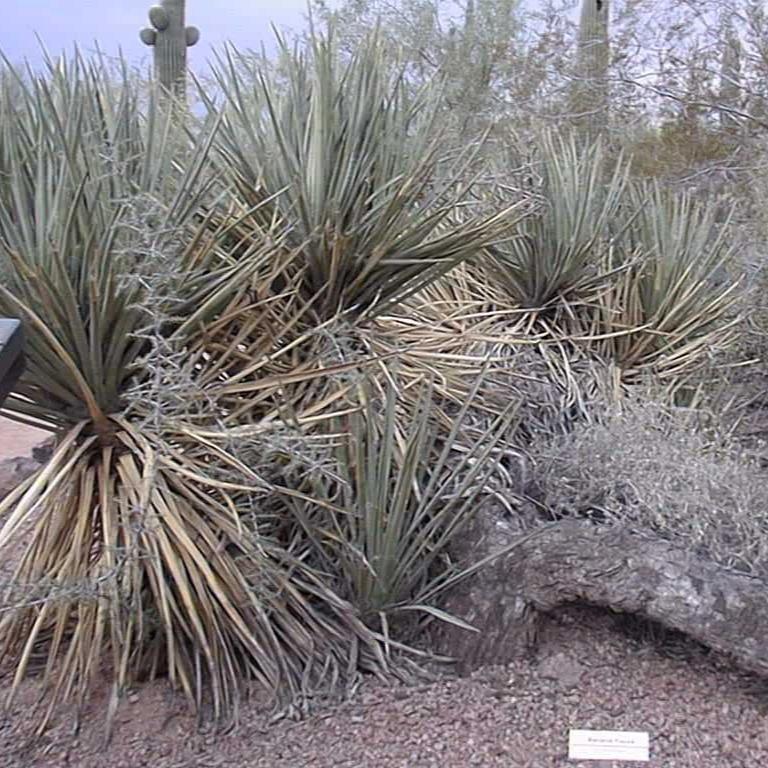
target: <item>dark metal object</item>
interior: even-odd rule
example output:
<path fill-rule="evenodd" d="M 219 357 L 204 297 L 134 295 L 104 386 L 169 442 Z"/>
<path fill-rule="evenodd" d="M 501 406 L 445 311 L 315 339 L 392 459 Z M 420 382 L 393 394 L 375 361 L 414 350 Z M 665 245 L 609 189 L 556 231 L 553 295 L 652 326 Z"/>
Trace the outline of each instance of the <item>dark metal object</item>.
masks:
<path fill-rule="evenodd" d="M 25 367 L 23 330 L 21 322 L 15 319 L 0 318 L 0 408 L 17 383 Z"/>

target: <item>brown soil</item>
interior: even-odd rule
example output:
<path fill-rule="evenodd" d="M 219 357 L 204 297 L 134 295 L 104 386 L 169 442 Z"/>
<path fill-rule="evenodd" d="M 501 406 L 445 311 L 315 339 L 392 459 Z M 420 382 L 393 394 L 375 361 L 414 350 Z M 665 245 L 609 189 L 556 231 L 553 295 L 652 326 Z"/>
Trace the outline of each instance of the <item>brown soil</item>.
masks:
<path fill-rule="evenodd" d="M 60 718 L 43 737 L 34 738 L 31 708 L 39 688 L 35 681 L 26 682 L 19 700 L 0 723 L 0 751 L 5 768 L 76 766 L 80 768 L 215 768 L 335 768 L 340 766 L 382 768 L 493 766 L 543 768 L 642 765 L 638 763 L 571 761 L 567 759 L 568 728 L 649 731 L 651 743 L 650 765 L 659 768 L 761 768 L 768 764 L 768 684 L 735 670 L 721 659 L 680 638 L 660 643 L 630 635 L 615 616 L 587 607 L 571 607 L 552 616 L 537 654 L 505 667 L 486 667 L 468 678 L 447 677 L 438 683 L 411 687 L 366 681 L 348 703 L 324 707 L 300 722 L 284 719 L 273 723 L 256 701 L 245 706 L 239 726 L 227 735 L 200 727 L 163 681 L 146 684 L 130 693 L 118 712 L 115 734 L 108 748 L 103 747 L 103 718 L 106 707 L 106 685 L 88 701 L 79 734 L 73 737 L 71 712 Z M 569 671 L 559 678 L 550 662 L 555 658 L 566 661 Z"/>

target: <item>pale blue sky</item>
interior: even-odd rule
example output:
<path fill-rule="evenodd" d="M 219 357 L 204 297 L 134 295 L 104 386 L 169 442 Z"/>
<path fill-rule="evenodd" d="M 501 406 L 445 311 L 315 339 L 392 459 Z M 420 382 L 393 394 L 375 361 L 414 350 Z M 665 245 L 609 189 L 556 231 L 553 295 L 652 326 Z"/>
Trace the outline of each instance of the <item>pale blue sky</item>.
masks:
<path fill-rule="evenodd" d="M 3 0 L 0 27 L 0 49 L 14 64 L 27 57 L 33 62 L 40 62 L 40 48 L 34 33 L 39 35 L 52 55 L 60 53 L 63 48 L 70 52 L 75 41 L 85 51 L 91 50 L 95 39 L 106 54 L 115 54 L 120 46 L 131 63 L 150 62 L 149 49 L 139 41 L 138 32 L 147 22 L 147 11 L 155 0 Z M 196 25 L 201 31 L 201 40 L 190 52 L 190 65 L 195 69 L 204 69 L 206 59 L 211 58 L 211 45 L 219 48 L 229 39 L 239 48 L 259 48 L 262 41 L 270 48 L 274 37 L 269 23 L 299 29 L 305 26 L 306 0 L 187 0 L 187 24 Z"/>

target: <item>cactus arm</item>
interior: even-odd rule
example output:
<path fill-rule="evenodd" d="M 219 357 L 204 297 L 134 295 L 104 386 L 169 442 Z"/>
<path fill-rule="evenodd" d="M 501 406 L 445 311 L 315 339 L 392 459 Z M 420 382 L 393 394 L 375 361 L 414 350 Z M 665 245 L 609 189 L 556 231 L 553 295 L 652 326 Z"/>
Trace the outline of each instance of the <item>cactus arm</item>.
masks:
<path fill-rule="evenodd" d="M 193 46 L 199 41 L 200 37 L 200 32 L 198 28 L 194 26 L 189 26 L 185 28 L 185 34 L 186 42 L 187 46 Z"/>
<path fill-rule="evenodd" d="M 140 38 L 143 43 L 148 46 L 152 46 L 155 45 L 157 37 L 157 33 L 155 29 L 151 28 L 143 28 L 140 32 Z"/>
<path fill-rule="evenodd" d="M 166 90 L 178 96 L 184 95 L 187 66 L 187 48 L 197 43 L 200 37 L 200 31 L 195 27 L 185 27 L 185 0 L 161 0 L 161 4 L 152 6 L 149 10 L 150 27 L 140 30 L 140 38 L 145 44 L 154 48 L 155 75 L 157 80 Z"/>
<path fill-rule="evenodd" d="M 165 9 L 161 6 L 156 5 L 151 7 L 148 14 L 150 22 L 155 29 L 159 31 L 164 31 L 168 28 L 170 21 L 168 14 Z"/>

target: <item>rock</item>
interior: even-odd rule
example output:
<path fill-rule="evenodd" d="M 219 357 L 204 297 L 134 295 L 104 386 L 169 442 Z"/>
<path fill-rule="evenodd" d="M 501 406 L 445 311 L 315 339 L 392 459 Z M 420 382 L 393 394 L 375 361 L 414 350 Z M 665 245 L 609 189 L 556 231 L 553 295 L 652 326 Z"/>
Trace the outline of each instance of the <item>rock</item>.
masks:
<path fill-rule="evenodd" d="M 439 607 L 478 629 L 476 633 L 445 623 L 435 632 L 433 646 L 438 654 L 454 658 L 465 673 L 485 664 L 505 665 L 536 644 L 540 630 L 539 616 L 570 603 L 587 604 L 641 617 L 683 634 L 718 653 L 725 654 L 742 669 L 768 678 L 768 605 L 765 600 L 768 579 L 724 567 L 685 546 L 663 538 L 649 530 L 637 530 L 623 524 L 599 525 L 568 519 L 542 525 L 526 535 L 497 514 L 479 512 L 473 526 L 463 538 L 459 558 L 462 568 L 507 548 L 507 552 L 471 575 Z"/>
<path fill-rule="evenodd" d="M 0 502 L 21 483 L 40 468 L 41 463 L 33 458 L 25 457 L 18 457 L 20 458 L 8 459 L 0 462 Z"/>
<path fill-rule="evenodd" d="M 32 448 L 32 458 L 39 463 L 46 463 L 51 457 L 55 448 L 56 439 L 52 437 L 39 445 Z"/>
<path fill-rule="evenodd" d="M 499 557 L 469 577 L 448 594 L 441 608 L 477 628 L 480 632 L 471 632 L 443 622 L 435 630 L 434 645 L 438 652 L 456 659 L 459 673 L 466 674 L 486 664 L 503 665 L 524 654 L 536 644 L 540 617 L 520 592 L 518 578 L 523 574 L 515 574 L 508 555 Z M 459 539 L 459 544 L 452 553 L 458 562 L 466 567 L 506 549 L 525 534 L 492 505 L 483 504 L 476 514 L 471 524 Z"/>
<path fill-rule="evenodd" d="M 556 653 L 544 659 L 539 665 L 538 671 L 543 678 L 556 681 L 563 689 L 571 689 L 576 687 L 580 684 L 584 671 L 584 669 L 580 663 L 565 653 Z"/>

